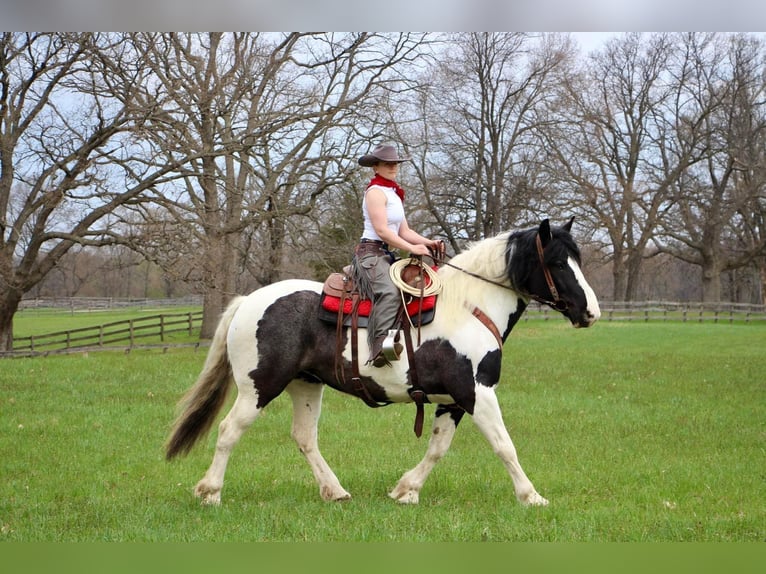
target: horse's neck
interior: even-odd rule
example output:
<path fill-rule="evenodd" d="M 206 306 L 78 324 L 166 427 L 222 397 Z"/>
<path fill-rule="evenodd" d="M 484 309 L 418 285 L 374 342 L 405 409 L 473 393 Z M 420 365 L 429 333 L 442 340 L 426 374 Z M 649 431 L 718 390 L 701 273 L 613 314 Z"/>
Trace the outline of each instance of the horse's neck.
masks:
<path fill-rule="evenodd" d="M 480 309 L 491 318 L 499 326 L 507 324 L 508 317 L 517 310 L 519 295 L 510 285 L 505 274 L 505 247 L 507 238 L 500 237 L 486 240 L 470 250 L 451 260 L 455 267 L 445 267 L 444 272 L 443 296 L 447 305 L 455 309 L 462 307 L 470 309 L 474 307 Z"/>

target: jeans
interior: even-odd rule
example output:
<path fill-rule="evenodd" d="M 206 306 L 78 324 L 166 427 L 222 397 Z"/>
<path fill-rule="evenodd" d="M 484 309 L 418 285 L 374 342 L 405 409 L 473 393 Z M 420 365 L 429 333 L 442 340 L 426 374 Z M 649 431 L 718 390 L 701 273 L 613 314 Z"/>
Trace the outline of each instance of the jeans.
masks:
<path fill-rule="evenodd" d="M 382 335 L 387 335 L 388 330 L 393 327 L 400 307 L 401 297 L 399 289 L 392 283 L 389 273 L 389 268 L 395 256 L 378 244 L 370 243 L 360 243 L 355 250 L 354 265 L 355 278 L 363 295 L 369 296 L 372 300 L 373 304 L 368 323 L 368 343 L 371 349 L 375 340 Z"/>

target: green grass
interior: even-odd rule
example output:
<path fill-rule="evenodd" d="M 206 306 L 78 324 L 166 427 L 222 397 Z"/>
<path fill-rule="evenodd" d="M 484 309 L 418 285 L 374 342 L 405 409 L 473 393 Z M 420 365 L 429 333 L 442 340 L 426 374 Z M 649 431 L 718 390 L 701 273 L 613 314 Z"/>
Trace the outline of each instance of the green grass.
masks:
<path fill-rule="evenodd" d="M 450 450 L 425 483 L 418 506 L 401 506 L 385 494 L 423 455 L 427 443 L 412 434 L 414 407 L 408 405 L 369 410 L 362 402 L 327 390 L 320 427 L 321 450 L 353 499 L 343 503 L 323 503 L 308 466 L 289 437 L 290 405 L 286 395 L 276 400 L 241 440 L 230 461 L 221 507 L 201 507 L 190 491 L 210 464 L 215 431 L 185 459 L 165 463 L 162 447 L 180 395 L 193 383 L 205 357 L 202 351 L 103 353 L 0 361 L 0 541 L 740 541 L 763 542 L 766 538 L 766 326 L 663 323 L 602 323 L 589 330 L 574 330 L 562 321 L 520 323 L 505 348 L 504 379 L 497 393 L 523 466 L 540 493 L 552 502 L 548 508 L 522 508 L 515 500 L 511 479 L 468 417 L 463 421 Z"/>

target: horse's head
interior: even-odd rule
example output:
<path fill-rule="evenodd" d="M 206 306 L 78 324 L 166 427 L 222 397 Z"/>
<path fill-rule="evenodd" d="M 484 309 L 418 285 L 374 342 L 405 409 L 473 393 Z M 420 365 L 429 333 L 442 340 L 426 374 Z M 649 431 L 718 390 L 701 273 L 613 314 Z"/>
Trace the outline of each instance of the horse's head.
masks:
<path fill-rule="evenodd" d="M 509 237 L 509 275 L 514 286 L 532 299 L 546 304 L 559 311 L 569 319 L 575 327 L 590 327 L 600 316 L 600 309 L 594 292 L 586 280 L 580 268 L 580 251 L 570 233 L 573 217 L 562 228 L 551 227 L 547 219 L 543 220 L 538 228 L 514 234 Z"/>

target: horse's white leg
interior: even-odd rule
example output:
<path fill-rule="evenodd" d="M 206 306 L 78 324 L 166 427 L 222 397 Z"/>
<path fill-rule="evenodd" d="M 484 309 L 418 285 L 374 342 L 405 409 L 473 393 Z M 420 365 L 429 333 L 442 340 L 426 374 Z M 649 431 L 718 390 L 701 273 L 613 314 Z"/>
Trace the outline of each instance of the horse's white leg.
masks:
<path fill-rule="evenodd" d="M 243 434 L 259 414 L 260 410 L 257 406 L 257 394 L 253 391 L 252 386 L 245 392 L 240 391 L 230 411 L 220 424 L 213 460 L 205 475 L 197 484 L 194 491 L 195 496 L 200 497 L 203 504 L 220 504 L 225 471 L 232 450 Z"/>
<path fill-rule="evenodd" d="M 419 492 L 428 476 L 436 464 L 444 455 L 450 446 L 463 411 L 454 411 L 448 410 L 435 417 L 426 455 L 419 464 L 403 475 L 393 490 L 389 493 L 390 497 L 403 504 L 417 504 L 419 500 Z"/>
<path fill-rule="evenodd" d="M 324 385 L 299 381 L 293 381 L 286 389 L 292 398 L 293 406 L 293 415 L 292 436 L 308 462 L 319 485 L 321 497 L 325 500 L 346 500 L 351 498 L 350 494 L 342 487 L 338 479 L 319 451 L 317 437 L 317 428 L 320 415 Z"/>
<path fill-rule="evenodd" d="M 499 456 L 512 478 L 517 499 L 523 504 L 533 506 L 544 506 L 548 504 L 547 500 L 540 495 L 524 472 L 518 460 L 516 450 L 505 426 L 494 389 L 478 384 L 476 384 L 476 397 L 473 418 L 478 427 L 490 443 L 495 453 Z"/>

